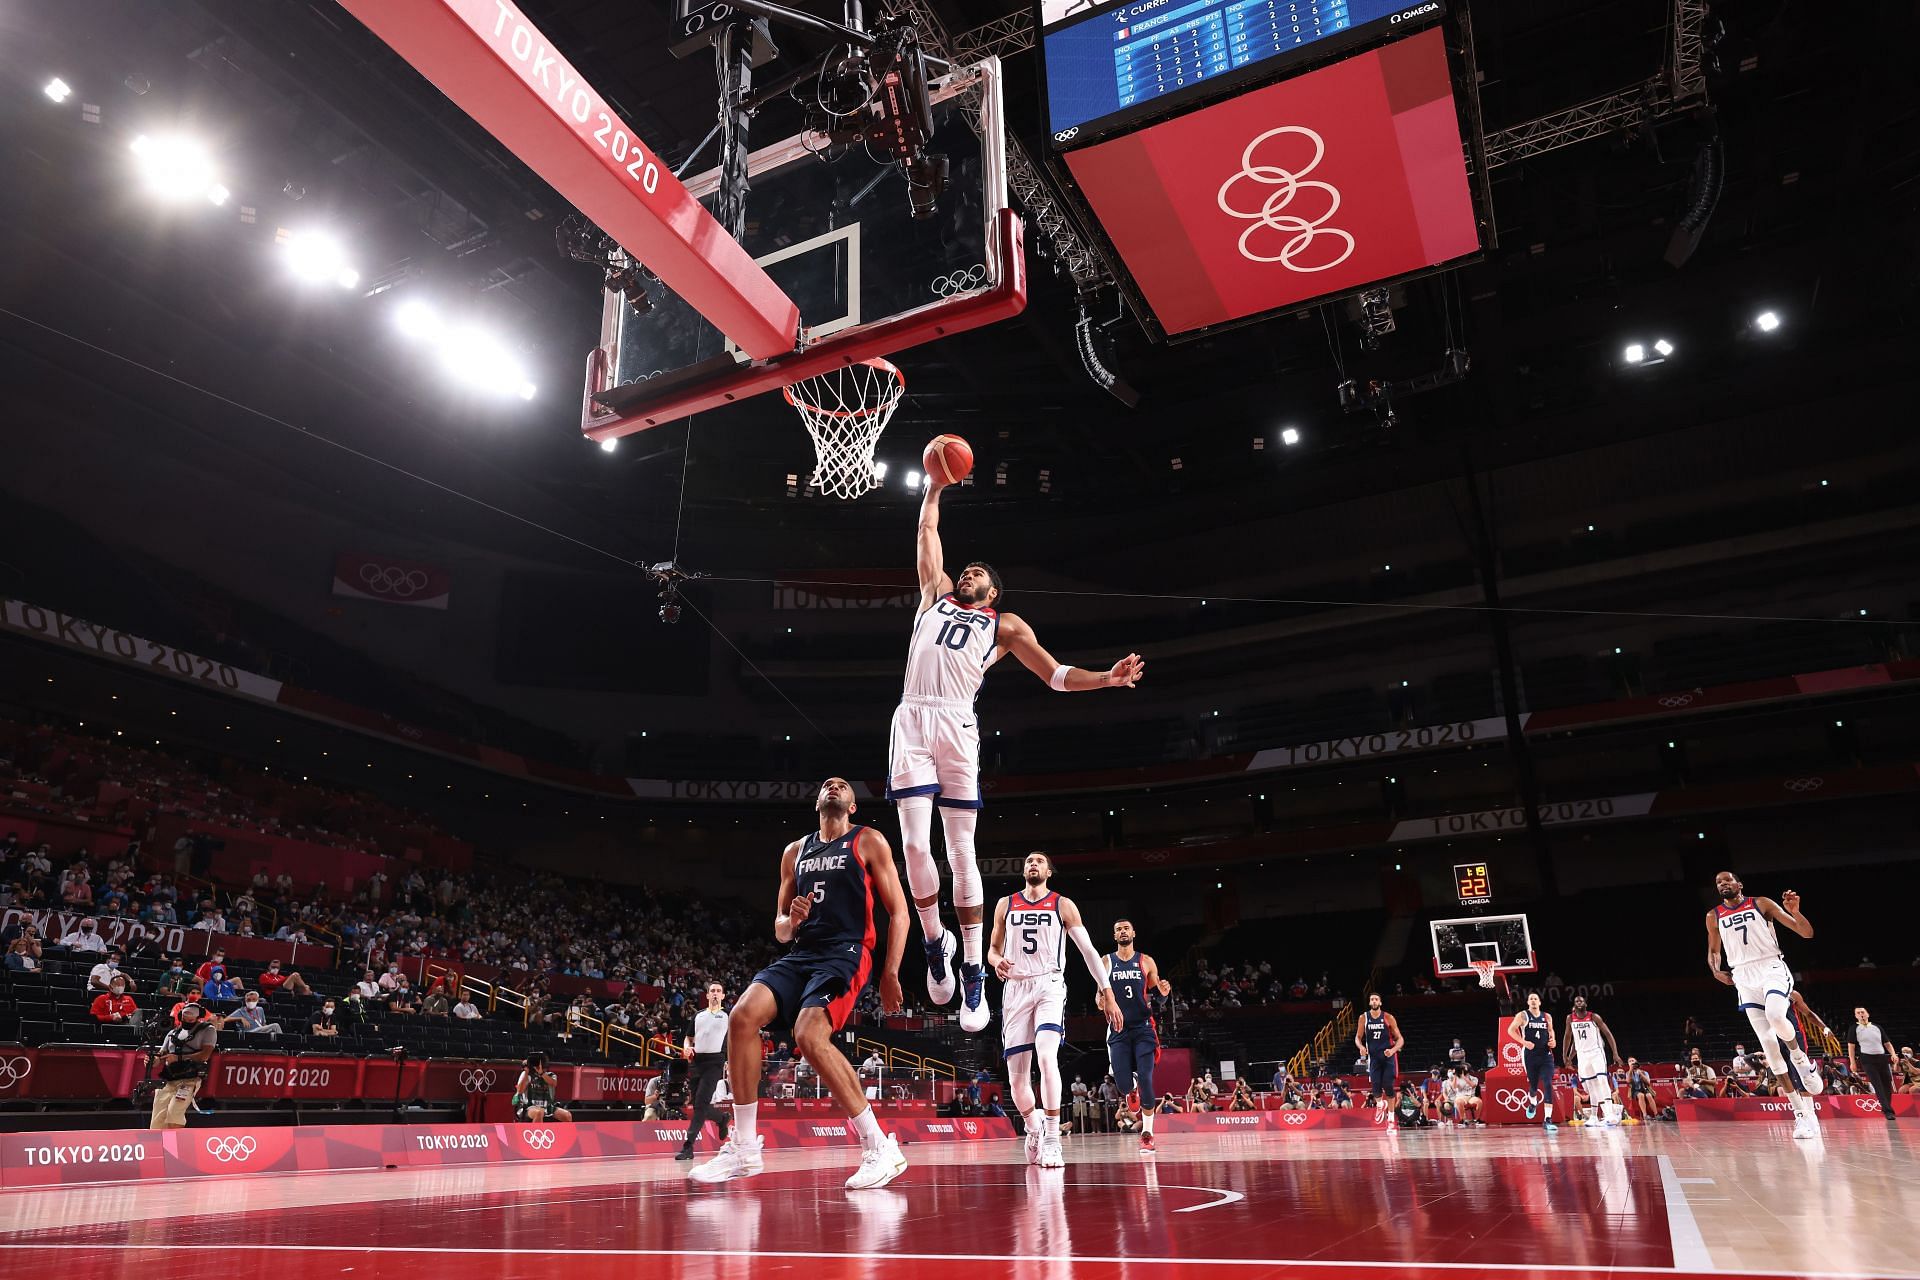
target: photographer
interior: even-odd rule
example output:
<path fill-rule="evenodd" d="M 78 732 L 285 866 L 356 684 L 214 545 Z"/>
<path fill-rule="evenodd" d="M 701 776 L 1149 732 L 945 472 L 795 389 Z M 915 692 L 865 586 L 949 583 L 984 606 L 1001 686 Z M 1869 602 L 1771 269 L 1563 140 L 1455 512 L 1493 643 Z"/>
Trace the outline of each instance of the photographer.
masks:
<path fill-rule="evenodd" d="M 199 1001 L 189 999 L 179 1010 L 179 1026 L 167 1033 L 162 1041 L 158 1059 L 162 1083 L 153 1096 L 150 1129 L 185 1128 L 187 1111 L 209 1072 L 209 1065 L 216 1043 L 216 1033 Z"/>
<path fill-rule="evenodd" d="M 549 1117 L 570 1123 L 573 1117 L 568 1110 L 557 1105 L 557 1075 L 547 1069 L 547 1059 L 544 1052 L 535 1051 L 527 1057 L 524 1068 L 517 1081 L 511 1103 L 517 1118 L 535 1124 L 544 1123 Z"/>

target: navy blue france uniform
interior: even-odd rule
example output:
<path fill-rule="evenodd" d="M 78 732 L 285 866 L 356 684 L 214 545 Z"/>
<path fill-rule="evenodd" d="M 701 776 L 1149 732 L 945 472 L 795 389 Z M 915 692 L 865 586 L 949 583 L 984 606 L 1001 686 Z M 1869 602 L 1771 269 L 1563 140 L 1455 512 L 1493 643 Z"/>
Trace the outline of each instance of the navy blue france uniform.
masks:
<path fill-rule="evenodd" d="M 1523 1030 L 1524 1052 L 1524 1064 L 1527 1076 L 1529 1093 L 1538 1093 L 1545 1100 L 1551 1101 L 1554 1069 L 1553 1051 L 1549 1046 L 1551 1027 L 1550 1016 L 1544 1013 L 1536 1014 L 1528 1012 Z"/>
<path fill-rule="evenodd" d="M 1137 1079 L 1143 1109 L 1151 1109 L 1157 1101 L 1154 1086 L 1154 1069 L 1159 1049 L 1156 1030 L 1148 1003 L 1143 954 L 1137 953 L 1129 960 L 1121 960 L 1116 952 L 1108 954 L 1104 959 L 1113 999 L 1124 1017 L 1121 1031 L 1108 1030 L 1110 1063 L 1116 1087 L 1122 1096 L 1134 1088 Z"/>
<path fill-rule="evenodd" d="M 1391 1047 L 1392 1039 L 1386 1013 L 1376 1016 L 1369 1012 L 1362 1015 L 1364 1026 L 1364 1041 L 1368 1057 L 1369 1087 L 1376 1099 L 1395 1092 L 1397 1079 L 1397 1057 L 1388 1057 L 1387 1050 Z"/>
<path fill-rule="evenodd" d="M 872 906 L 872 886 L 857 846 L 865 827 L 856 826 L 834 841 L 821 841 L 817 832 L 808 835 L 797 855 L 794 870 L 797 892 L 812 900 L 808 916 L 795 930 L 791 950 L 758 973 L 752 981 L 766 987 L 775 997 L 779 1019 L 791 1023 L 805 1007 L 826 1008 L 834 1030 L 841 1029 L 870 976 L 875 933 Z"/>

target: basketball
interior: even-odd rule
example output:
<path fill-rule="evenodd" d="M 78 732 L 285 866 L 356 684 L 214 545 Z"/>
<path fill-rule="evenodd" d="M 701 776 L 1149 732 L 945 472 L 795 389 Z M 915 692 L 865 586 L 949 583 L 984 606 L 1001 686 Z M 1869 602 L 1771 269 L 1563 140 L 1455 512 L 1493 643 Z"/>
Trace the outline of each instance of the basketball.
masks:
<path fill-rule="evenodd" d="M 970 444 L 956 435 L 942 434 L 929 442 L 923 453 L 923 463 L 926 473 L 931 477 L 937 476 L 945 484 L 958 483 L 971 474 L 974 459 Z"/>

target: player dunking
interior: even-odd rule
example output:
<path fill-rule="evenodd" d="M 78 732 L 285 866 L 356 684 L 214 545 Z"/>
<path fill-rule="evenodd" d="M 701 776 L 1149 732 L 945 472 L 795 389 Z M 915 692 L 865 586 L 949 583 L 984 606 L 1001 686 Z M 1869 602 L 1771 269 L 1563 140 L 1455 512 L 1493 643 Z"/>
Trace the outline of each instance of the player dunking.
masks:
<path fill-rule="evenodd" d="M 1543 1114 L 1543 1130 L 1550 1133 L 1558 1131 L 1553 1119 L 1553 1092 L 1554 1052 L 1557 1042 L 1551 1015 L 1543 1013 L 1540 994 L 1536 991 L 1527 993 L 1525 1009 L 1516 1012 L 1510 1023 L 1510 1034 L 1524 1044 L 1523 1062 L 1527 1079 L 1527 1093 L 1523 1108 L 1524 1116 L 1531 1121 L 1537 1113 Z"/>
<path fill-rule="evenodd" d="M 851 823 L 857 808 L 850 783 L 839 777 L 826 779 L 816 797 L 819 830 L 789 844 L 782 853 L 774 933 L 794 949 L 758 973 L 732 1009 L 726 1039 L 733 1106 L 732 1134 L 715 1157 L 689 1173 L 694 1182 L 717 1183 L 762 1172 L 762 1145 L 756 1131 L 761 1065 L 760 1029 L 777 1019 L 792 1022 L 796 1046 L 850 1118 L 863 1150 L 862 1163 L 845 1184 L 850 1190 L 882 1187 L 908 1167 L 894 1138 L 882 1132 L 852 1064 L 833 1044 L 832 1037 L 844 1024 L 870 975 L 875 936 L 872 902 L 877 895 L 889 918 L 887 954 L 879 985 L 882 1009 L 894 1013 L 903 1005 L 898 973 L 906 938 L 906 906 L 887 841 L 878 831 Z"/>
<path fill-rule="evenodd" d="M 1006 986 L 1003 995 L 1004 1052 L 1013 1099 L 1026 1124 L 1028 1160 L 1045 1168 L 1064 1167 L 1059 1128 L 1062 1088 L 1057 1055 L 1064 1035 L 1065 982 L 1063 949 L 1069 936 L 1081 953 L 1098 989 L 1097 999 L 1113 1028 L 1120 1025 L 1120 1015 L 1109 999 L 1107 976 L 1073 901 L 1048 888 L 1053 865 L 1046 853 L 1034 852 L 1023 861 L 1024 889 L 998 902 L 987 959 Z M 1035 1107 L 1030 1068 L 1036 1058 L 1040 1069 L 1040 1104 Z"/>
<path fill-rule="evenodd" d="M 1128 919 L 1116 920 L 1112 931 L 1117 950 L 1102 958 L 1109 984 L 1105 1000 L 1119 1007 L 1121 1019 L 1118 1029 L 1109 1029 L 1108 1040 L 1110 1064 L 1117 1089 L 1124 1094 L 1133 1090 L 1137 1079 L 1143 1106 L 1140 1150 L 1143 1155 L 1155 1152 L 1153 1125 L 1155 1111 L 1154 1070 L 1160 1046 L 1148 1002 L 1149 994 L 1168 995 L 1172 985 L 1161 978 L 1153 957 L 1135 951 L 1135 929 Z"/>
<path fill-rule="evenodd" d="M 1708 940 L 1707 963 L 1716 980 L 1735 988 L 1740 1009 L 1746 1013 L 1775 1077 L 1787 1078 L 1789 1063 L 1800 1087 L 1788 1096 L 1796 1116 L 1794 1138 L 1817 1136 L 1816 1110 L 1811 1098 L 1824 1088 L 1819 1072 L 1808 1059 L 1792 1015 L 1793 977 L 1781 954 L 1775 924 L 1782 924 L 1804 939 L 1813 937 L 1813 927 L 1799 911 L 1799 895 L 1789 889 L 1779 901 L 1747 895 L 1739 878 L 1729 870 L 1717 874 L 1714 887 L 1721 900 L 1704 917 Z M 1732 971 L 1730 975 L 1720 967 L 1723 954 Z"/>
<path fill-rule="evenodd" d="M 979 733 L 974 703 L 987 670 L 1009 653 L 1058 692 L 1134 687 L 1145 673 L 1141 657 L 1131 653 L 1104 673 L 1059 665 L 1020 617 L 997 612 L 1002 590 L 999 575 L 984 562 L 969 562 L 957 580 L 947 578 L 938 527 L 941 480 L 929 473 L 916 537 L 920 602 L 911 634 L 902 698 L 891 723 L 888 798 L 897 802 L 909 885 L 925 942 L 929 1000 L 940 1006 L 953 1000 L 955 943 L 939 916 L 939 873 L 931 852 L 932 811 L 940 808 L 960 932 L 961 1027 L 968 1032 L 982 1031 L 990 1020 L 982 965 L 983 895 L 974 849 L 979 807 Z"/>
<path fill-rule="evenodd" d="M 1384 1011 L 1381 995 L 1374 993 L 1368 996 L 1368 1008 L 1356 1026 L 1355 1045 L 1367 1058 L 1370 1091 L 1375 1105 L 1375 1123 L 1384 1125 L 1395 1102 L 1398 1056 L 1405 1042 L 1394 1016 Z"/>
<path fill-rule="evenodd" d="M 1567 1022 L 1567 1043 L 1563 1050 L 1565 1065 L 1574 1071 L 1577 1083 L 1576 1100 L 1580 1089 L 1584 1089 L 1593 1114 L 1607 1127 L 1619 1123 L 1620 1116 L 1612 1085 L 1610 1067 L 1622 1059 L 1611 1030 L 1599 1015 L 1590 1011 L 1584 996 L 1575 996 Z"/>

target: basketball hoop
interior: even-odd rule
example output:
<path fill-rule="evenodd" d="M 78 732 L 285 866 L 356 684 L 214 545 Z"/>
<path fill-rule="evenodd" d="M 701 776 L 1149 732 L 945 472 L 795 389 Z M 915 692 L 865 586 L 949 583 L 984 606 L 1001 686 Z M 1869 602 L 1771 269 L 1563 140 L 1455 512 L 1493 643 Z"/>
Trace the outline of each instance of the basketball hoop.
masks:
<path fill-rule="evenodd" d="M 1495 979 L 1498 961 L 1490 959 L 1474 959 L 1468 961 L 1469 967 L 1474 970 L 1480 987 L 1492 990 L 1495 986 Z"/>
<path fill-rule="evenodd" d="M 784 399 L 797 409 L 815 445 L 817 462 L 812 484 L 823 493 L 844 499 L 854 499 L 878 486 L 874 456 L 877 441 L 904 395 L 905 381 L 901 371 L 885 359 L 872 358 L 825 371 L 783 388 Z"/>

